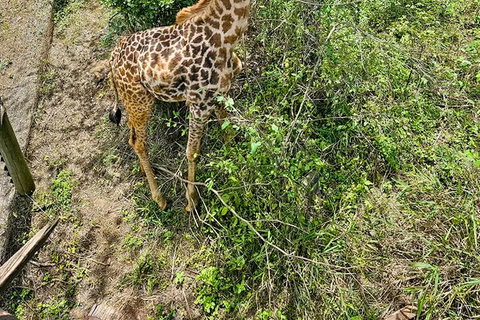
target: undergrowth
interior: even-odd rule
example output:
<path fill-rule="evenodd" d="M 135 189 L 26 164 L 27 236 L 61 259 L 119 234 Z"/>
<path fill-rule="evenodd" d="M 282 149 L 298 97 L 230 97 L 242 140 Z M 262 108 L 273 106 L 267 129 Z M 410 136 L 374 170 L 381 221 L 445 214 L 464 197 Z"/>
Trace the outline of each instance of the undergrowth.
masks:
<path fill-rule="evenodd" d="M 237 79 L 231 95 L 235 102 L 230 107 L 233 118 L 221 128 L 210 123 L 203 145 L 203 158 L 199 164 L 198 181 L 203 181 L 201 227 L 194 232 L 208 243 L 204 250 L 213 253 L 196 279 L 200 283 L 196 300 L 208 318 L 309 319 L 378 319 L 407 305 L 416 305 L 419 319 L 466 319 L 479 314 L 479 276 L 478 244 L 480 155 L 479 150 L 480 14 L 478 1 L 450 0 L 339 2 L 328 0 L 320 3 L 291 0 L 261 0 L 254 3 L 250 26 L 245 40 L 237 51 L 245 63 L 245 71 Z M 150 131 L 177 135 L 178 145 L 185 145 L 186 123 L 169 112 L 159 111 Z M 178 162 L 166 162 L 172 172 L 181 166 L 182 149 L 171 150 L 155 138 L 151 145 L 154 163 L 166 163 L 165 158 L 179 156 Z M 226 144 L 221 142 L 222 131 L 227 129 L 234 133 L 234 140 Z M 183 190 L 177 190 L 173 197 L 183 197 Z"/>
<path fill-rule="evenodd" d="M 159 104 L 150 127 L 150 156 L 164 191 L 172 206 L 164 213 L 150 200 L 148 187 L 132 152 L 125 152 L 127 134 L 108 152 L 119 153 L 105 158 L 132 162 L 131 174 L 140 177 L 131 196 L 133 208 L 124 212 L 124 220 L 132 225 L 123 242 L 121 255 L 131 267 L 119 285 L 119 289 L 132 288 L 148 297 L 164 290 L 172 283 L 181 288 L 195 282 L 195 303 L 208 319 L 381 319 L 406 306 L 415 306 L 418 319 L 469 319 L 480 315 L 480 265 L 479 261 L 480 175 L 480 2 L 476 0 L 425 0 L 339 1 L 259 0 L 253 3 L 249 29 L 237 52 L 246 67 L 226 99 L 232 118 L 220 128 L 213 119 L 207 124 L 197 176 L 202 197 L 200 213 L 185 214 L 184 183 L 162 169 L 180 173 L 186 170 L 185 156 L 187 113 L 185 106 Z M 119 23 L 132 30 L 172 22 L 175 10 L 188 4 L 182 1 L 162 1 L 164 7 L 142 1 L 104 2 L 128 17 Z M 174 274 L 168 253 L 178 246 L 196 246 L 195 255 L 178 257 L 184 269 Z M 158 304 L 150 319 L 174 319 L 177 309 Z M 221 140 L 225 129 L 233 136 L 229 143 Z"/>

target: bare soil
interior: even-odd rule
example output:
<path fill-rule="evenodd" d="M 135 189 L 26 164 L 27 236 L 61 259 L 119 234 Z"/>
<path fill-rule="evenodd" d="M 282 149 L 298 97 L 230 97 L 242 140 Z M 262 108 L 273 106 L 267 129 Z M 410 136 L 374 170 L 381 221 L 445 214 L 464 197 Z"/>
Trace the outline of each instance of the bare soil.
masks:
<path fill-rule="evenodd" d="M 21 149 L 26 149 L 34 109 L 38 100 L 37 93 L 37 83 L 36 78 L 40 68 L 42 57 L 46 52 L 46 40 L 48 36 L 51 7 L 47 0 L 27 0 L 21 1 L 5 0 L 0 3 L 0 94 Z M 7 174 L 4 170 L 4 165 L 0 160 L 0 263 L 5 259 L 6 247 L 10 234 L 9 224 L 11 223 L 10 206 L 17 201 L 14 189 Z"/>
<path fill-rule="evenodd" d="M 62 217 L 50 240 L 32 264 L 28 265 L 17 285 L 32 290 L 34 304 L 50 304 L 58 294 L 58 288 L 51 283 L 61 283 L 59 267 L 71 268 L 71 274 L 81 274 L 81 280 L 77 282 L 72 291 L 73 299 L 78 307 L 71 311 L 68 318 L 79 319 L 85 317 L 94 305 L 107 306 L 126 319 L 144 319 L 155 314 L 156 305 L 175 305 L 177 319 L 197 318 L 199 314 L 192 294 L 193 280 L 180 287 L 172 282 L 177 268 L 183 268 L 175 259 L 195 251 L 193 247 L 180 244 L 167 249 L 172 261 L 166 262 L 171 270 L 165 277 L 162 291 L 147 292 L 143 284 L 137 287 L 120 286 L 125 275 L 132 271 L 139 255 L 149 248 L 140 248 L 136 254 L 126 257 L 122 248 L 125 236 L 131 229 L 131 221 L 124 220 L 124 213 L 132 209 L 130 198 L 135 181 L 143 179 L 141 173 L 131 174 L 131 168 L 137 160 L 127 143 L 127 132 L 124 121 L 119 129 L 106 120 L 107 113 L 113 104 L 113 98 L 106 80 L 96 78 L 93 72 L 101 60 L 108 57 L 109 49 L 102 46 L 101 39 L 107 32 L 109 12 L 96 1 L 84 1 L 69 18 L 56 25 L 45 71 L 41 91 L 42 96 L 36 113 L 27 151 L 33 176 L 37 185 L 36 196 L 50 191 L 53 181 L 60 171 L 71 170 L 74 182 L 71 213 Z M 31 224 L 31 234 L 53 218 L 45 213 L 46 208 L 32 200 L 33 213 Z M 24 319 L 38 319 L 38 309 L 24 309 Z M 121 160 L 106 165 L 108 154 L 112 154 Z M 123 149 L 118 150 L 110 144 L 118 139 L 122 140 Z M 67 255 L 69 262 L 62 261 Z M 45 281 L 46 277 L 55 281 Z"/>

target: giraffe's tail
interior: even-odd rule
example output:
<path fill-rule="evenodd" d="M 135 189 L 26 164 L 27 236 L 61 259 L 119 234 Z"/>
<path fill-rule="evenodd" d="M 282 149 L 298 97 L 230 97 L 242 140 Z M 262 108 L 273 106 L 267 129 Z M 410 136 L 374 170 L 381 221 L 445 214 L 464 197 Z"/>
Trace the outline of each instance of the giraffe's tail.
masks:
<path fill-rule="evenodd" d="M 110 85 L 114 93 L 115 99 L 115 104 L 109 114 L 109 119 L 114 123 L 119 125 L 121 118 L 120 102 L 116 86 L 115 77 L 113 76 L 111 63 L 112 63 L 110 59 L 107 59 L 97 62 L 94 67 L 89 71 L 94 76 L 94 80 L 98 83 L 97 84 L 101 82 L 108 76 L 110 83 Z"/>
<path fill-rule="evenodd" d="M 121 119 L 121 115 L 120 102 L 117 89 L 115 80 L 111 69 L 108 74 L 111 86 L 114 92 L 115 100 L 115 104 L 111 111 L 110 110 L 109 117 L 110 121 L 118 125 L 119 125 Z"/>

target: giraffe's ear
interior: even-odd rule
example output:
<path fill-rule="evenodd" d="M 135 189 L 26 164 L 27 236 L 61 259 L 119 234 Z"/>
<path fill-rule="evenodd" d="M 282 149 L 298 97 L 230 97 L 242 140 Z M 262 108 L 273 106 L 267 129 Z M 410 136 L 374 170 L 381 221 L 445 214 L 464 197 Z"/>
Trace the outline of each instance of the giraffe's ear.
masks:
<path fill-rule="evenodd" d="M 119 125 L 121 118 L 121 112 L 120 108 L 117 107 L 115 111 L 115 109 L 110 111 L 109 116 L 110 121 L 118 125 Z"/>

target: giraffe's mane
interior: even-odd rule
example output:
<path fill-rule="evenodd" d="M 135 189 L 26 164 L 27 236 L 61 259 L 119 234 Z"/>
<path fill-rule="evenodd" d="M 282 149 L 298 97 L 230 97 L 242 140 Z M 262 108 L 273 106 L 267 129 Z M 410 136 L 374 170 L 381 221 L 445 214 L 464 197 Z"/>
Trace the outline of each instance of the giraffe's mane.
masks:
<path fill-rule="evenodd" d="M 176 23 L 178 24 L 182 24 L 191 19 L 197 17 L 202 16 L 206 11 L 207 7 L 214 1 L 212 0 L 200 0 L 197 4 L 187 7 L 178 12 L 176 18 Z"/>

